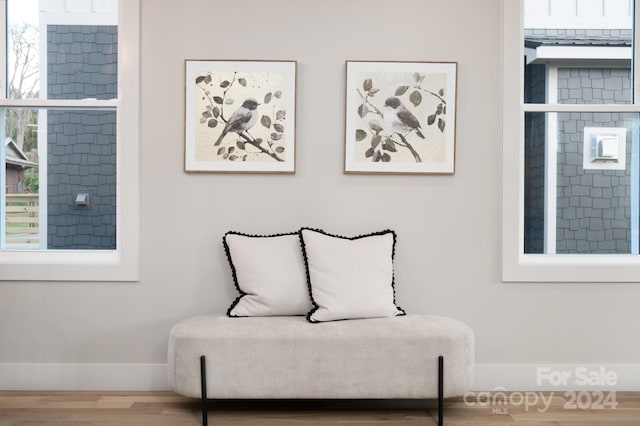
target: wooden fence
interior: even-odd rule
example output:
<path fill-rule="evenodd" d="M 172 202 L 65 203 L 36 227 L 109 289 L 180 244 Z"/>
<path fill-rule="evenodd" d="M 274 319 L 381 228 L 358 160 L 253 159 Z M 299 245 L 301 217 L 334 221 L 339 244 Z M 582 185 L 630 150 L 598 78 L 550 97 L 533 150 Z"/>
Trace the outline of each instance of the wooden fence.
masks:
<path fill-rule="evenodd" d="M 6 194 L 6 244 L 39 244 L 39 201 L 38 194 Z"/>

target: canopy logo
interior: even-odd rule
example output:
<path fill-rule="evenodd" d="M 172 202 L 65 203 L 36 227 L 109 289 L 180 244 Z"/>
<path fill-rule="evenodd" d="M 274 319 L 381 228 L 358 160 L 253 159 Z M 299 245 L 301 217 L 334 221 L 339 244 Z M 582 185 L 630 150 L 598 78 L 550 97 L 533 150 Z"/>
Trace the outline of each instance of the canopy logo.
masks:
<path fill-rule="evenodd" d="M 545 392 L 536 392 L 532 391 L 522 392 L 508 392 L 504 387 L 497 387 L 493 391 L 469 392 L 463 398 L 465 405 L 491 408 L 492 414 L 501 415 L 508 415 L 510 407 L 523 407 L 526 412 L 533 409 L 540 413 L 547 412 L 554 398 L 560 398 L 564 401 L 563 409 L 570 410 L 593 410 L 616 409 L 618 405 L 615 391 L 602 391 L 603 388 L 616 386 L 618 382 L 618 374 L 614 371 L 601 367 L 592 370 L 586 367 L 578 367 L 574 369 L 561 370 L 548 367 L 538 367 L 536 371 L 536 382 L 538 386 L 591 388 L 595 388 L 599 390 L 569 390 L 562 392 L 549 391 Z"/>

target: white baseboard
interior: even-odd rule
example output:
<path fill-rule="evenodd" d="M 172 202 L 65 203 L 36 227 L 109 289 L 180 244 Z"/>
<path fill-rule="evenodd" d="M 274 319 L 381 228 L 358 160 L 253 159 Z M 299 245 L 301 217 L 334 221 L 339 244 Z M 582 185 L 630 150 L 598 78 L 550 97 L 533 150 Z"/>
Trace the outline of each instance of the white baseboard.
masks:
<path fill-rule="evenodd" d="M 166 364 L 78 364 L 64 363 L 60 364 L 48 363 L 0 363 L 0 390 L 44 390 L 111 391 L 154 391 L 169 390 Z"/>
<path fill-rule="evenodd" d="M 156 391 L 169 390 L 167 379 L 166 364 L 80 364 L 28 363 L 0 363 L 0 390 L 49 390 L 106 391 Z M 610 390 L 625 391 L 640 391 L 640 364 L 560 364 L 556 365 L 536 364 L 476 364 L 473 389 L 477 391 L 503 390 L 514 391 Z M 609 385 L 589 384 L 581 385 L 584 378 L 599 381 L 607 378 Z"/>
<path fill-rule="evenodd" d="M 474 390 L 486 391 L 495 390 L 522 391 L 554 391 L 577 390 L 597 390 L 640 391 L 640 364 L 476 364 Z"/>

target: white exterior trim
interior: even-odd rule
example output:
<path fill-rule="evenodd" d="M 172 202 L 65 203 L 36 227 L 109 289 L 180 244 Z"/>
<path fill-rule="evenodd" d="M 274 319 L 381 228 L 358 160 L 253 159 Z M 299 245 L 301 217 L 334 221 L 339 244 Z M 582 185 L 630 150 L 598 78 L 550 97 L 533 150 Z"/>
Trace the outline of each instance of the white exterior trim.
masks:
<path fill-rule="evenodd" d="M 535 58 L 531 61 L 535 63 L 543 61 L 562 60 L 631 60 L 632 56 L 632 48 L 627 46 L 555 46 L 547 45 L 536 47 Z"/>
<path fill-rule="evenodd" d="M 574 29 L 630 29 L 629 17 L 611 17 L 607 18 L 599 17 L 568 17 L 530 16 L 526 16 L 526 28 L 535 29 L 553 28 Z"/>
<path fill-rule="evenodd" d="M 631 16 L 633 12 L 633 0 L 525 0 L 524 4 L 525 24 L 526 28 L 553 28 L 576 29 L 631 29 Z"/>
<path fill-rule="evenodd" d="M 46 14 L 48 24 L 61 25 L 72 24 L 80 20 L 88 25 L 116 25 L 118 21 L 118 12 L 117 1 L 109 0 L 90 0 L 92 2 L 72 0 L 40 0 L 40 8 L 41 16 Z"/>

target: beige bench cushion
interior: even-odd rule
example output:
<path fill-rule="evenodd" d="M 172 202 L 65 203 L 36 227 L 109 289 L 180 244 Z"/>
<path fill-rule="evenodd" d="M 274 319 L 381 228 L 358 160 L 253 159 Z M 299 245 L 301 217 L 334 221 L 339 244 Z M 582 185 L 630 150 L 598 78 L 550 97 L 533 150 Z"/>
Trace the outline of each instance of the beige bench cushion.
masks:
<path fill-rule="evenodd" d="M 200 356 L 205 354 L 207 365 L 207 397 L 213 399 L 277 399 L 281 398 L 372 399 L 417 399 L 437 397 L 437 379 L 438 355 L 444 355 L 444 383 L 445 397 L 463 395 L 472 385 L 474 358 L 474 337 L 470 328 L 459 321 L 430 315 L 409 315 L 397 317 L 353 320 L 311 324 L 303 317 L 274 317 L 230 318 L 222 316 L 198 316 L 179 323 L 170 332 L 168 355 L 168 373 L 170 386 L 178 393 L 190 397 L 200 397 Z"/>

